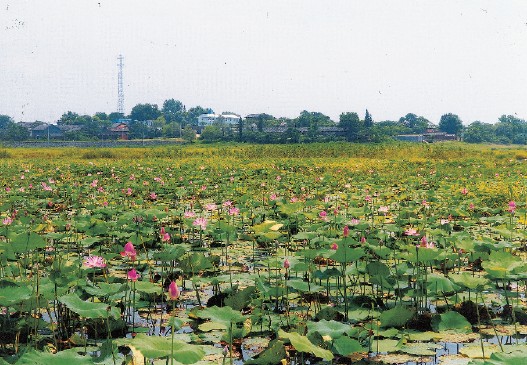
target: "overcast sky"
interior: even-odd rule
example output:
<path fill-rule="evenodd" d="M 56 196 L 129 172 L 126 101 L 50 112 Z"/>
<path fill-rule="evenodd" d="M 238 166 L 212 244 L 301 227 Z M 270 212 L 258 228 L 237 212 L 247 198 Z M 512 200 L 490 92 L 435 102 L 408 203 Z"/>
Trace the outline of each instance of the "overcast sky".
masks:
<path fill-rule="evenodd" d="M 350 0 L 317 1 L 311 0 L 188 0 L 182 1 L 138 0 L 0 0 L 0 114 L 10 115 L 17 121 L 56 121 L 66 110 L 91 115 L 98 111 L 111 112 L 117 109 L 117 56 L 124 55 L 125 112 L 138 103 L 162 104 L 166 98 L 181 100 L 188 108 L 198 105 L 212 108 L 215 112 L 230 111 L 243 115 L 264 112 L 280 117 L 297 117 L 302 110 L 323 112 L 337 122 L 341 112 L 355 111 L 362 117 L 368 108 L 375 121 L 396 120 L 410 112 L 424 116 L 436 124 L 443 113 L 456 113 L 466 125 L 474 121 L 493 122 L 502 114 L 511 114 L 527 120 L 527 1 L 443 0 L 439 1 L 379 0 L 360 1 Z"/>

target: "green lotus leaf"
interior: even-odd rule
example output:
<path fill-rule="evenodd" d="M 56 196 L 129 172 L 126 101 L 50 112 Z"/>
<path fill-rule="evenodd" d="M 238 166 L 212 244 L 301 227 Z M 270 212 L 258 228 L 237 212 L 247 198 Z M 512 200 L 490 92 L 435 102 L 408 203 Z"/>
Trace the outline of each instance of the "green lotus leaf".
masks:
<path fill-rule="evenodd" d="M 213 307 L 203 309 L 203 310 L 196 311 L 195 315 L 199 318 L 209 319 L 214 322 L 218 322 L 224 324 L 228 327 L 232 323 L 236 323 L 241 322 L 246 318 L 238 311 L 236 311 L 229 307 L 228 306 L 222 307 L 213 306 Z"/>
<path fill-rule="evenodd" d="M 377 352 L 387 352 L 387 353 L 399 351 L 403 345 L 403 341 L 399 340 L 387 339 L 383 339 L 381 340 L 372 340 L 372 342 L 370 345 L 372 351 Z"/>
<path fill-rule="evenodd" d="M 387 277 L 391 274 L 390 270 L 387 265 L 383 263 L 378 261 L 371 261 L 373 262 L 369 262 L 366 266 L 366 269 L 369 275 L 378 275 Z"/>
<path fill-rule="evenodd" d="M 278 337 L 289 340 L 294 347 L 298 352 L 302 352 L 309 353 L 328 361 L 333 359 L 333 354 L 328 350 L 322 348 L 315 345 L 306 337 L 294 332 L 290 333 L 286 332 L 282 330 L 278 330 Z"/>
<path fill-rule="evenodd" d="M 118 308 L 110 306 L 104 303 L 95 303 L 87 301 L 82 300 L 78 295 L 74 293 L 70 293 L 59 297 L 59 301 L 68 307 L 72 311 L 80 316 L 84 318 L 106 318 L 110 316 L 114 318 L 120 318 L 120 312 Z"/>
<path fill-rule="evenodd" d="M 511 253 L 503 251 L 493 251 L 490 255 L 488 261 L 483 261 L 482 266 L 487 272 L 490 277 L 494 279 L 503 279 L 513 272 L 513 270 L 523 265 L 523 261 L 520 257 L 512 255 Z"/>
<path fill-rule="evenodd" d="M 249 305 L 252 299 L 256 292 L 256 286 L 250 286 L 235 292 L 230 295 L 224 300 L 224 304 L 236 310 L 241 310 Z"/>
<path fill-rule="evenodd" d="M 441 275 L 435 274 L 429 274 L 427 277 L 427 289 L 432 293 L 439 295 L 452 294 L 459 290 L 461 288 L 447 278 Z"/>
<path fill-rule="evenodd" d="M 172 245 L 163 246 L 163 250 L 154 253 L 153 258 L 158 261 L 164 261 L 164 262 L 177 260 L 184 255 L 188 251 L 188 247 L 181 245 L 174 246 Z"/>
<path fill-rule="evenodd" d="M 402 346 L 399 351 L 409 354 L 413 355 L 426 356 L 433 356 L 436 354 L 436 350 L 442 348 L 442 346 L 438 344 L 423 342 L 425 343 L 408 343 Z"/>
<path fill-rule="evenodd" d="M 74 351 L 61 351 L 56 354 L 49 353 L 40 351 L 29 350 L 22 355 L 20 359 L 15 363 L 25 365 L 47 365 L 51 364 L 58 365 L 69 365 L 73 364 L 80 365 L 93 365 L 93 359 L 89 356 L 84 356 L 80 355 Z"/>
<path fill-rule="evenodd" d="M 165 358 L 170 357 L 173 350 L 173 358 L 183 364 L 192 364 L 197 362 L 202 359 L 205 353 L 201 346 L 193 345 L 177 340 L 172 341 L 170 337 L 150 336 L 143 334 L 138 334 L 134 339 L 124 338 L 113 340 L 117 345 L 134 347 L 143 356 L 150 359 Z"/>
<path fill-rule="evenodd" d="M 522 350 L 515 351 L 508 353 L 499 352 L 495 352 L 491 354 L 489 359 L 484 361 L 484 365 L 524 365 L 527 358 L 527 347 L 523 346 Z"/>
<path fill-rule="evenodd" d="M 451 311 L 438 315 L 432 318 L 432 322 L 431 324 L 434 331 L 439 332 L 447 331 L 451 331 L 459 333 L 471 333 L 472 329 L 471 325 L 466 318 L 462 315 L 454 311 Z"/>
<path fill-rule="evenodd" d="M 399 305 L 391 309 L 383 312 L 382 312 L 380 316 L 381 325 L 384 327 L 401 327 L 405 325 L 414 315 L 414 311 L 411 310 L 403 306 Z"/>
<path fill-rule="evenodd" d="M 330 258 L 340 263 L 348 263 L 357 261 L 365 255 L 364 249 L 360 248 L 352 248 L 347 244 L 339 244 L 336 251 Z"/>
<path fill-rule="evenodd" d="M 458 274 L 451 274 L 449 277 L 453 282 L 462 287 L 472 290 L 482 290 L 486 285 L 490 283 L 489 278 L 474 276 L 472 273 L 465 272 Z"/>
<path fill-rule="evenodd" d="M 251 365 L 273 365 L 281 363 L 282 359 L 285 359 L 287 356 L 283 342 L 279 340 L 274 340 L 269 343 L 267 348 L 262 352 L 254 359 L 247 360 L 244 364 Z"/>
<path fill-rule="evenodd" d="M 12 238 L 10 244 L 10 248 L 13 252 L 18 253 L 22 253 L 46 247 L 47 243 L 41 236 L 34 232 L 30 232 L 29 234 L 25 233 L 18 234 Z"/>
<path fill-rule="evenodd" d="M 364 349 L 358 341 L 347 336 L 343 336 L 334 340 L 332 344 L 333 350 L 338 354 L 343 356 L 347 356 L 354 353 L 359 352 L 367 352 L 367 349 Z"/>
<path fill-rule="evenodd" d="M 324 288 L 323 287 L 313 283 L 307 282 L 303 280 L 299 279 L 291 279 L 287 281 L 287 285 L 292 288 L 298 291 L 303 292 L 309 292 L 314 293 L 319 291 Z"/>
<path fill-rule="evenodd" d="M 96 243 L 100 242 L 104 239 L 101 237 L 88 237 L 81 240 L 80 243 L 84 248 L 88 248 L 92 246 Z"/>
<path fill-rule="evenodd" d="M 329 336 L 333 339 L 336 339 L 349 333 L 351 329 L 350 325 L 340 322 L 332 320 L 323 320 L 316 322 L 309 321 L 307 325 L 308 331 L 307 335 L 317 332 L 322 336 Z"/>
<path fill-rule="evenodd" d="M 127 285 L 122 283 L 108 283 L 102 282 L 97 284 L 97 286 L 90 285 L 88 286 L 84 286 L 83 288 L 88 294 L 100 297 L 112 296 L 113 295 L 121 292 L 125 292 L 127 289 Z"/>
<path fill-rule="evenodd" d="M 12 285 L 6 285 L 4 281 L 0 287 L 0 307 L 6 307 L 14 305 L 30 299 L 33 295 L 33 289 L 29 286 L 19 286 L 18 284 L 12 283 Z"/>
<path fill-rule="evenodd" d="M 161 294 L 163 290 L 160 284 L 153 283 L 149 281 L 136 281 L 134 285 L 135 289 L 139 292 L 140 292 L 147 294 Z"/>

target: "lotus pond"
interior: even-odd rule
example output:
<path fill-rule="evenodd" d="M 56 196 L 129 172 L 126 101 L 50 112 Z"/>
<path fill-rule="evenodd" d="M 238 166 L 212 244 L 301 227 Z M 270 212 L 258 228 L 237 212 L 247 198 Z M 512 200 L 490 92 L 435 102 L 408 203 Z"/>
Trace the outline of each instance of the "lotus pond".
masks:
<path fill-rule="evenodd" d="M 44 149 L 7 149 L 0 154 L 0 364 L 373 364 L 524 364 L 527 358 L 526 258 L 527 242 L 527 150 L 446 144 L 423 145 L 409 144 L 380 145 L 316 144 L 283 146 L 195 146 L 102 150 Z"/>

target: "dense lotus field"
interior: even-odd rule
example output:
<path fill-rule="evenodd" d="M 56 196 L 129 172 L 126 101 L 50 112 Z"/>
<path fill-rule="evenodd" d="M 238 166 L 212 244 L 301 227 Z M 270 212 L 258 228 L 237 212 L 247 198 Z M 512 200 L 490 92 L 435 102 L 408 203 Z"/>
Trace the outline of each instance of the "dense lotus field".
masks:
<path fill-rule="evenodd" d="M 0 364 L 349 364 L 353 363 L 492 364 L 524 364 L 527 358 L 526 258 L 527 151 L 510 148 L 473 147 L 460 144 L 380 145 L 321 144 L 305 146 L 190 146 L 168 148 L 99 150 L 43 149 L 11 149 L 0 152 Z"/>

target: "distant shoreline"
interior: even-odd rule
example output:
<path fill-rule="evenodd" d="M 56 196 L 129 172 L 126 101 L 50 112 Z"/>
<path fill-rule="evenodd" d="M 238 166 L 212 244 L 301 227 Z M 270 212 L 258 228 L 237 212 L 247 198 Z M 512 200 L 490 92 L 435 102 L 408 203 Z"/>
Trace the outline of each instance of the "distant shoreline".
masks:
<path fill-rule="evenodd" d="M 110 141 L 35 141 L 25 141 L 19 142 L 5 141 L 2 143 L 3 147 L 14 148 L 52 148 L 54 147 L 59 148 L 63 147 L 68 148 L 74 147 L 83 148 L 107 148 L 130 147 L 142 147 L 180 145 L 182 145 L 186 142 L 179 140 L 162 140 L 144 139 L 146 140 Z"/>

